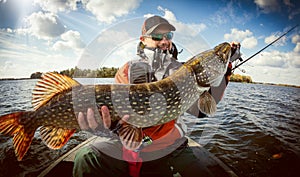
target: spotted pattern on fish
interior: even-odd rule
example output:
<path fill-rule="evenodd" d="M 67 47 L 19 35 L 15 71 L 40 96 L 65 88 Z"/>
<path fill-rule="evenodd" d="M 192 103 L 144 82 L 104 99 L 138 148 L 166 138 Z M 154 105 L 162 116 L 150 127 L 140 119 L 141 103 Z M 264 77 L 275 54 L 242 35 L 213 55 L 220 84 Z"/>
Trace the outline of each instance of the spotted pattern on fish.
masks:
<path fill-rule="evenodd" d="M 133 149 L 137 147 L 142 139 L 141 128 L 162 124 L 178 118 L 183 113 L 200 97 L 199 108 L 209 114 L 214 113 L 216 105 L 212 98 L 207 92 L 210 86 L 218 85 L 223 77 L 226 71 L 230 55 L 230 45 L 227 43 L 223 43 L 210 50 L 201 53 L 195 56 L 188 61 L 174 73 L 165 79 L 155 82 L 140 84 L 114 84 L 92 85 L 81 85 L 76 81 L 66 76 L 55 73 L 46 73 L 37 84 L 33 91 L 33 96 L 32 103 L 34 111 L 17 112 L 6 115 L 0 116 L 0 133 L 14 136 L 14 144 L 16 155 L 20 161 L 27 151 L 31 143 L 34 133 L 38 127 L 42 127 L 40 133 L 43 140 L 50 148 L 55 149 L 61 148 L 69 139 L 75 131 L 80 129 L 76 117 L 79 112 L 86 114 L 88 107 L 97 110 L 103 106 L 107 106 L 111 115 L 113 124 L 121 119 L 124 115 L 129 115 L 128 124 L 120 129 L 119 133 L 119 137 L 125 142 L 124 146 L 129 149 Z M 95 111 L 95 116 L 100 119 L 99 111 Z"/>

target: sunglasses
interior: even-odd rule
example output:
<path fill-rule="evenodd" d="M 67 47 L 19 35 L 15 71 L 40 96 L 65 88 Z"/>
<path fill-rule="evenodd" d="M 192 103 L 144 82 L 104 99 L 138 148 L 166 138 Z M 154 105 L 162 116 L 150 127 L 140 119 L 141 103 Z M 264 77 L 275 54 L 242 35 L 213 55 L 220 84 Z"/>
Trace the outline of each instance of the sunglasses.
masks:
<path fill-rule="evenodd" d="M 172 32 L 168 32 L 168 33 L 161 34 L 157 34 L 145 35 L 145 37 L 150 37 L 153 38 L 151 39 L 155 41 L 159 41 L 163 40 L 163 37 L 166 37 L 167 40 L 171 40 L 173 37 L 173 33 Z"/>

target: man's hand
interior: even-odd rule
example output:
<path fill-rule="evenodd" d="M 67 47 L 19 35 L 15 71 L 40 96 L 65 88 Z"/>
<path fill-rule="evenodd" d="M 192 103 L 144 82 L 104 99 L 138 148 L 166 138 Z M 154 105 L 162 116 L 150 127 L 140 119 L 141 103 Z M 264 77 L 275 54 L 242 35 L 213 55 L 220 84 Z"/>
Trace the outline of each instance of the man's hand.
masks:
<path fill-rule="evenodd" d="M 78 117 L 78 123 L 81 129 L 84 130 L 90 130 L 95 131 L 99 124 L 96 119 L 95 116 L 93 109 L 89 108 L 88 108 L 86 116 L 86 118 L 82 112 L 79 112 Z M 109 129 L 111 125 L 111 119 L 109 111 L 107 107 L 103 105 L 99 111 L 101 111 L 103 126 L 107 129 Z"/>
<path fill-rule="evenodd" d="M 121 141 L 121 142 L 126 149 L 133 150 L 139 148 L 142 142 L 143 136 L 142 129 L 131 125 L 127 123 L 128 119 L 129 119 L 129 115 L 126 115 L 120 120 L 112 127 L 110 126 L 112 125 L 111 118 L 108 108 L 106 106 L 102 106 L 100 110 L 104 129 L 101 130 L 110 129 L 112 133 L 116 133 L 119 137 Z M 95 118 L 94 111 L 90 108 L 88 108 L 86 118 L 82 112 L 79 112 L 78 117 L 78 123 L 81 129 L 84 130 L 88 131 L 92 133 L 97 134 L 97 131 L 100 132 L 102 127 L 100 122 L 99 124 Z M 128 139 L 127 133 L 128 133 L 127 129 L 131 129 L 130 133 L 134 135 L 135 139 Z"/>
<path fill-rule="evenodd" d="M 233 63 L 229 62 L 226 73 L 225 74 L 226 83 L 228 83 L 230 80 L 230 78 L 232 74 L 232 64 Z"/>
<path fill-rule="evenodd" d="M 90 130 L 95 131 L 100 125 L 97 121 L 95 117 L 93 109 L 89 108 L 88 107 L 87 114 L 86 118 L 82 112 L 79 112 L 78 117 L 78 123 L 79 125 L 82 130 Z M 107 107 L 108 106 L 102 106 L 100 110 L 98 111 L 101 111 L 101 114 L 103 125 L 105 129 L 109 129 L 111 126 L 111 118 L 109 110 Z M 125 124 L 129 117 L 130 116 L 126 115 L 117 123 L 121 125 Z"/>

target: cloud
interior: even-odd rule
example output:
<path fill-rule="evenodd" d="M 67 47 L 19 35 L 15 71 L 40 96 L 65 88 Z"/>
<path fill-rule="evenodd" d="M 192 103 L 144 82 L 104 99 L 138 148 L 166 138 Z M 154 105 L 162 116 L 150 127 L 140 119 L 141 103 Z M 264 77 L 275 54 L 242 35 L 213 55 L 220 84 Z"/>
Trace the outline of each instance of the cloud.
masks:
<path fill-rule="evenodd" d="M 158 6 L 157 9 L 163 13 L 162 17 L 168 20 L 171 24 L 175 26 L 176 30 L 176 32 L 175 36 L 177 33 L 188 34 L 192 36 L 195 36 L 199 34 L 200 32 L 204 31 L 207 27 L 204 23 L 194 24 L 196 23 L 189 24 L 178 21 L 174 13 L 166 8 L 164 8 L 160 6 Z M 143 16 L 147 18 L 154 16 L 154 14 L 147 14 Z"/>
<path fill-rule="evenodd" d="M 243 30 L 239 30 L 235 28 L 232 28 L 231 31 L 231 33 L 228 33 L 224 34 L 224 39 L 228 41 L 236 41 L 240 42 L 243 47 L 249 49 L 254 48 L 257 44 L 258 43 L 256 38 L 254 37 L 252 32 L 249 30 L 248 29 L 244 31 Z"/>
<path fill-rule="evenodd" d="M 265 38 L 264 42 L 267 44 L 269 44 L 276 40 L 281 35 L 275 35 L 273 34 Z M 276 46 L 282 46 L 286 45 L 287 38 L 285 37 L 287 36 L 284 36 L 282 37 L 277 41 L 273 44 Z"/>
<path fill-rule="evenodd" d="M 15 68 L 15 66 L 13 62 L 11 61 L 5 61 L 3 65 L 2 64 L 2 69 L 0 70 L 5 71 L 10 70 L 14 68 Z"/>
<path fill-rule="evenodd" d="M 300 54 L 298 49 L 298 52 L 299 53 L 294 52 L 290 52 L 288 56 L 288 61 L 290 66 L 294 68 L 300 68 Z M 298 48 L 299 50 L 300 48 L 300 43 L 297 44 Z"/>
<path fill-rule="evenodd" d="M 43 45 L 36 47 L 29 44 L 24 44 L 22 39 L 18 40 L 14 39 L 16 40 L 5 41 L 5 48 L 0 48 L 0 59 L 1 57 L 0 66 L 0 77 L 28 77 L 34 72 L 38 71 L 42 72 L 53 71 L 59 71 L 70 68 L 75 66 L 76 62 L 77 61 L 73 59 L 77 57 L 73 55 L 67 55 L 63 53 L 52 52 L 47 50 L 44 50 L 45 46 Z"/>
<path fill-rule="evenodd" d="M 18 78 L 27 77 L 28 79 L 32 73 L 37 72 L 61 71 L 67 69 L 72 68 L 76 65 L 76 60 L 74 60 L 74 57 L 58 54 L 49 54 L 45 53 L 44 55 L 37 55 L 26 53 L 21 53 L 20 51 L 18 58 L 14 58 L 12 66 L 10 62 L 1 61 L 0 70 L 0 77 L 5 78 L 13 77 Z M 31 59 L 26 59 L 26 58 L 30 58 Z"/>
<path fill-rule="evenodd" d="M 128 14 L 138 7 L 141 1 L 142 0 L 129 0 L 125 1 L 121 0 L 70 0 L 34 0 L 34 4 L 36 4 L 40 6 L 43 10 L 43 11 L 50 12 L 56 14 L 59 12 L 65 12 L 78 10 L 78 4 L 90 12 L 94 15 L 99 22 L 103 22 L 109 24 L 115 21 L 117 17 L 120 17 Z"/>
<path fill-rule="evenodd" d="M 280 68 L 283 67 L 287 67 L 287 63 L 286 61 L 287 55 L 278 51 L 272 51 L 270 52 L 262 52 L 258 57 L 257 55 L 257 59 L 252 61 L 252 63 L 255 63 L 255 65 L 268 66 L 272 67 L 276 67 Z"/>
<path fill-rule="evenodd" d="M 107 57 L 106 56 L 102 62 L 102 66 L 112 67 L 121 66 L 123 65 L 130 60 L 133 60 L 138 58 L 136 54 L 136 50 L 135 49 L 137 45 L 138 41 L 139 40 L 134 40 L 132 41 L 128 41 L 123 43 L 116 48 L 115 48 L 114 52 L 111 52 Z"/>
<path fill-rule="evenodd" d="M 294 35 L 292 38 L 292 42 L 295 44 L 299 42 L 300 42 L 300 35 L 296 34 L 298 35 Z"/>
<path fill-rule="evenodd" d="M 285 11 L 287 11 L 288 15 L 288 19 L 290 20 L 294 18 L 294 17 L 300 13 L 300 8 L 298 7 L 289 0 L 283 0 L 283 6 L 280 5 L 281 2 L 277 0 L 255 0 L 254 2 L 258 7 L 261 11 L 262 12 L 266 14 L 274 12 L 279 12 L 283 9 Z M 295 8 L 296 7 L 298 8 Z"/>
<path fill-rule="evenodd" d="M 89 11 L 94 15 L 95 15 L 98 21 L 107 23 L 109 24 L 115 21 L 116 21 L 116 17 L 120 17 L 126 15 L 131 12 L 138 7 L 141 1 L 139 0 L 126 0 L 128 1 L 120 0 L 90 0 L 85 3 L 85 8 Z"/>
<path fill-rule="evenodd" d="M 33 39 L 28 39 L 28 35 L 19 34 L 19 31 L 13 30 L 5 30 L 1 29 L 0 32 L 0 41 L 1 45 L 0 50 L 0 77 L 28 77 L 34 72 L 39 71 L 43 72 L 50 71 L 59 71 L 70 68 L 75 66 L 78 56 L 75 49 L 68 53 L 63 51 L 58 52 L 53 50 L 49 50 L 49 45 L 48 45 L 42 41 Z M 68 37 L 62 37 L 63 39 L 68 40 Z M 70 37 L 72 35 L 65 35 Z"/>
<path fill-rule="evenodd" d="M 33 35 L 40 39 L 50 40 L 59 36 L 63 33 L 65 32 L 66 27 L 61 23 L 59 19 L 55 14 L 51 13 L 48 13 L 39 12 L 31 14 L 27 19 L 26 19 L 29 25 L 28 31 Z"/>
<path fill-rule="evenodd" d="M 226 40 L 232 39 L 230 40 L 236 40 L 238 41 L 245 38 L 253 35 L 253 33 L 249 30 L 244 30 L 246 31 L 239 30 L 235 28 L 233 28 L 232 30 L 231 28 L 231 33 L 229 34 L 225 34 L 224 37 Z"/>
<path fill-rule="evenodd" d="M 157 7 L 158 10 L 163 12 L 164 14 L 164 16 L 163 17 L 169 20 L 173 21 L 177 21 L 175 14 L 171 11 L 167 9 L 160 6 Z"/>
<path fill-rule="evenodd" d="M 34 0 L 34 4 L 38 4 L 44 11 L 46 11 L 54 13 L 65 11 L 72 10 L 76 10 L 77 8 L 77 2 L 80 2 L 80 0 Z"/>
<path fill-rule="evenodd" d="M 22 58 L 25 52 L 26 53 L 36 55 L 45 55 L 42 50 L 37 50 L 28 43 L 25 42 L 24 36 L 19 36 L 21 35 L 16 36 L 14 31 L 8 30 L 0 30 L 0 45 L 1 43 L 0 52 L 0 58 L 4 60 L 7 59 Z M 23 60 L 24 60 L 28 58 L 23 58 Z M 29 60 L 31 59 L 29 58 L 27 59 Z"/>
<path fill-rule="evenodd" d="M 118 44 L 131 38 L 129 34 L 125 32 L 120 31 L 108 30 L 101 33 L 103 34 L 97 38 L 97 41 L 100 43 L 105 43 L 106 45 L 108 44 L 114 46 L 118 45 Z M 111 37 L 113 36 L 116 41 L 114 39 L 112 42 Z"/>
<path fill-rule="evenodd" d="M 130 34 L 133 24 L 127 27 L 121 26 L 125 28 L 120 28 L 119 23 L 117 26 L 113 26 L 110 28 L 100 33 L 99 36 L 86 47 L 79 60 L 76 66 L 80 68 L 91 69 L 95 69 L 100 67 L 104 65 L 107 66 L 122 66 L 125 62 L 133 58 L 128 56 L 133 53 L 134 57 L 137 54 L 135 49 L 138 41 L 138 34 L 140 34 L 140 30 L 138 30 L 139 33 L 135 35 Z M 128 45 L 132 43 L 131 48 L 124 48 L 124 45 Z M 116 53 L 121 53 L 126 54 L 122 56 L 116 56 Z M 131 23 L 131 21 L 123 23 Z M 139 25 L 140 28 L 140 22 Z"/>
<path fill-rule="evenodd" d="M 300 68 L 300 55 L 299 53 L 291 52 L 280 52 L 276 50 L 272 50 L 274 51 L 267 51 L 263 52 L 256 56 L 256 59 L 251 61 L 251 65 L 252 64 L 256 66 L 266 66 L 278 68 Z"/>
<path fill-rule="evenodd" d="M 201 32 L 208 28 L 207 27 L 206 24 L 202 23 L 184 23 L 180 21 L 178 21 L 174 13 L 166 8 L 164 8 L 160 6 L 159 5 L 157 9 L 163 13 L 162 17 L 166 19 L 172 24 L 175 26 L 176 30 L 175 36 L 175 40 L 179 41 L 182 45 L 183 46 L 191 52 L 195 54 L 196 53 L 200 50 L 202 50 L 207 49 L 208 45 L 204 40 L 201 35 Z M 147 17 L 152 16 L 151 14 L 148 14 Z"/>
<path fill-rule="evenodd" d="M 227 1 L 229 2 L 223 8 L 223 6 L 217 10 L 210 16 L 210 20 L 212 21 L 212 25 L 215 26 L 227 24 L 229 23 L 230 24 L 235 23 L 239 25 L 247 23 L 247 22 L 253 18 L 253 14 L 252 14 L 247 10 L 242 10 L 241 5 L 240 7 L 240 2 L 231 1 Z"/>
<path fill-rule="evenodd" d="M 290 0 L 283 0 L 284 5 L 288 6 L 287 7 L 287 10 L 289 14 L 288 17 L 289 20 L 293 19 L 294 17 L 295 16 L 299 14 L 300 13 L 300 9 L 299 6 L 296 10 L 295 7 L 298 7 L 294 5 L 296 4 L 291 3 Z"/>
<path fill-rule="evenodd" d="M 242 40 L 241 45 L 242 47 L 243 45 L 243 48 L 251 49 L 255 47 L 256 45 L 257 47 L 258 42 L 256 38 L 252 36 L 253 37 L 246 37 L 246 38 Z"/>
<path fill-rule="evenodd" d="M 80 50 L 84 48 L 85 46 L 84 42 L 82 41 L 80 37 L 80 33 L 76 31 L 70 30 L 61 35 L 61 39 L 63 40 L 58 41 L 53 45 L 53 49 L 56 51 L 71 50 Z"/>
<path fill-rule="evenodd" d="M 280 7 L 279 2 L 278 4 L 277 0 L 255 0 L 254 3 L 260 8 L 262 12 L 267 14 L 273 12 L 280 11 L 281 8 Z"/>
<path fill-rule="evenodd" d="M 293 50 L 294 52 L 299 53 L 300 53 L 300 42 L 297 42 L 295 48 Z"/>
<path fill-rule="evenodd" d="M 256 82 L 285 84 L 296 85 L 300 85 L 299 78 L 300 77 L 296 77 L 299 75 L 299 69 L 297 68 L 282 68 L 278 67 L 258 66 L 253 67 L 245 66 L 244 66 L 244 70 L 245 69 L 247 74 L 250 75 L 254 82 L 255 81 Z M 243 74 L 238 70 L 236 70 L 236 73 Z"/>
<path fill-rule="evenodd" d="M 300 53 L 300 35 L 296 34 L 298 35 L 294 35 L 292 38 L 292 43 L 296 44 L 295 48 L 293 50 L 294 52 L 299 53 Z"/>

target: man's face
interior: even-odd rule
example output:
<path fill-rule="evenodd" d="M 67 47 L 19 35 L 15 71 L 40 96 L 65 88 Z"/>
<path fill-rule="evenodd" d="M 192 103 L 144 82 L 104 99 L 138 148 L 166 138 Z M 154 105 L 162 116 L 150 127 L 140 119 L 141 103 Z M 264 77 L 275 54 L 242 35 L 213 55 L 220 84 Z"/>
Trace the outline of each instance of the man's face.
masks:
<path fill-rule="evenodd" d="M 151 36 L 143 36 L 141 37 L 141 41 L 148 47 L 152 48 L 156 48 L 156 47 L 161 49 L 164 50 L 171 49 L 172 45 L 172 39 L 167 39 L 169 38 L 165 35 L 171 31 L 165 31 L 159 34 L 163 34 L 163 36 L 162 40 L 153 40 Z M 155 34 L 154 35 L 155 37 Z"/>

